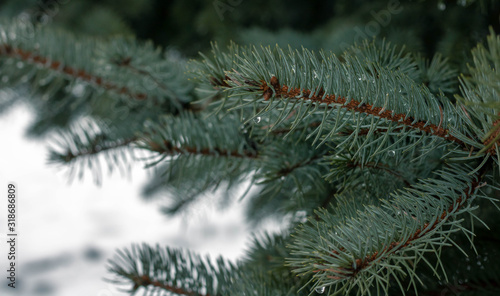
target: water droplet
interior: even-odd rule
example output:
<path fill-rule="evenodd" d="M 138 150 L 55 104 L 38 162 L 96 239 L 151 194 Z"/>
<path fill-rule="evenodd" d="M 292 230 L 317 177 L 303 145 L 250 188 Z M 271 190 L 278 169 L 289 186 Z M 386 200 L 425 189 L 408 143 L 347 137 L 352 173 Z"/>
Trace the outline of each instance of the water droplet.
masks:
<path fill-rule="evenodd" d="M 1 79 L 2 81 L 3 82 L 5 83 L 9 81 L 9 77 L 5 75 L 4 76 L 3 75 Z"/>
<path fill-rule="evenodd" d="M 316 293 L 321 294 L 323 294 L 325 292 L 325 288 L 324 286 L 322 287 L 318 287 L 315 289 Z"/>
<path fill-rule="evenodd" d="M 24 63 L 22 61 L 18 61 L 16 64 L 17 68 L 22 69 L 24 67 Z"/>
<path fill-rule="evenodd" d="M 477 261 L 477 265 L 480 266 L 483 264 L 479 261 Z"/>
<path fill-rule="evenodd" d="M 439 10 L 444 11 L 446 8 L 446 4 L 444 2 L 440 2 L 439 4 L 438 2 L 438 8 Z"/>
<path fill-rule="evenodd" d="M 74 86 L 71 91 L 72 95 L 76 96 L 77 97 L 82 97 L 84 93 L 85 89 L 85 86 L 82 84 L 78 84 Z"/>
<path fill-rule="evenodd" d="M 488 259 L 488 257 L 484 257 L 483 261 L 486 262 Z"/>
<path fill-rule="evenodd" d="M 252 120 L 257 124 L 261 122 L 261 117 L 257 117 Z"/>
<path fill-rule="evenodd" d="M 284 175 L 283 177 L 282 175 L 280 178 L 281 181 L 284 181 L 285 179 Z"/>
<path fill-rule="evenodd" d="M 313 79 L 317 79 L 318 77 L 318 76 L 316 72 L 317 71 L 313 71 L 314 76 Z"/>
<path fill-rule="evenodd" d="M 394 150 L 390 150 L 389 152 L 388 150 L 388 156 L 393 157 L 394 157 L 396 153 L 395 152 Z"/>

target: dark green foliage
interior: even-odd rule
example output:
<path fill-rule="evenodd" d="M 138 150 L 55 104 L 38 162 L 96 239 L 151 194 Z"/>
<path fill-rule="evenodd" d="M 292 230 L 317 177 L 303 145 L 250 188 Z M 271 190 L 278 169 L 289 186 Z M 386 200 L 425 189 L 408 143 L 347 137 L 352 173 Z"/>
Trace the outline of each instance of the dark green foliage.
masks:
<path fill-rule="evenodd" d="M 131 162 L 140 162 L 155 171 L 143 191 L 146 198 L 160 199 L 165 215 L 177 215 L 215 191 L 224 193 L 215 201 L 222 206 L 242 197 L 248 200 L 247 220 L 256 226 L 267 219 L 282 221 L 283 233 L 256 235 L 245 256 L 235 263 L 204 258 L 184 250 L 136 245 L 118 252 L 108 265 L 113 282 L 144 295 L 448 295 L 496 295 L 500 289 L 498 267 L 498 231 L 487 229 L 498 226 L 500 139 L 499 71 L 500 67 L 499 4 L 494 1 L 335 1 L 327 2 L 279 1 L 103 1 L 72 1 L 58 4 L 59 10 L 54 15 L 38 14 L 44 8 L 32 1 L 8 2 L 2 6 L 5 19 L 0 22 L 0 85 L 0 113 L 16 103 L 21 93 L 37 112 L 35 122 L 28 132 L 35 137 L 56 133 L 48 161 L 68 168 L 70 175 L 81 175 L 88 169 L 99 183 L 105 163 L 109 170 L 127 171 Z M 184 57 L 200 52 L 200 56 L 188 63 Z M 153 42 L 136 40 L 131 33 Z"/>

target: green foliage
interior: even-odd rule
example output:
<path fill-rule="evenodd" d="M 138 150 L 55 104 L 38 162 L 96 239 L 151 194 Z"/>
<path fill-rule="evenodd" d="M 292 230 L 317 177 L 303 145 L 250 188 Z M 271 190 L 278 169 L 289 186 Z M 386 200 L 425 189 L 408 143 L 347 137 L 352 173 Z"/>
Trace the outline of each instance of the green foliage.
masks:
<path fill-rule="evenodd" d="M 35 26 L 19 17 L 0 21 L 0 64 L 2 93 L 30 91 L 26 99 L 39 112 L 29 133 L 40 136 L 56 130 L 55 145 L 49 152 L 49 162 L 69 168 L 69 175 L 81 175 L 90 168 L 97 182 L 101 181 L 103 160 L 109 169 L 127 171 L 130 163 L 139 161 L 155 171 L 143 191 L 147 198 L 160 198 L 166 215 L 178 214 L 217 190 L 224 192 L 220 205 L 237 198 L 248 199 L 247 220 L 257 225 L 269 217 L 282 220 L 283 233 L 256 235 L 244 258 L 233 264 L 221 258 L 214 261 L 184 250 L 138 245 L 117 252 L 108 267 L 115 283 L 128 287 L 131 294 L 160 295 L 433 295 L 445 291 L 472 293 L 499 292 L 495 232 L 486 229 L 499 223 L 495 201 L 499 197 L 500 121 L 499 89 L 500 39 L 491 28 L 483 46 L 487 20 L 478 12 L 482 5 L 492 9 L 488 16 L 497 18 L 498 5 L 488 1 L 449 2 L 404 2 L 389 14 L 388 2 L 340 1 L 319 4 L 275 1 L 236 2 L 134 1 L 119 5 L 109 0 L 84 7 L 84 1 L 71 1 L 54 17 L 54 27 L 35 17 Z M 160 40 L 171 46 L 179 46 L 186 55 L 202 49 L 201 57 L 189 64 L 176 50 L 159 48 Z M 6 11 L 33 17 L 38 8 L 26 11 L 9 1 Z M 456 257 L 464 255 L 481 263 L 473 275 L 465 258 L 455 265 Z M 0 98 L 0 113 L 15 103 L 15 95 Z M 225 45 L 234 32 L 243 32 L 236 40 L 248 46 Z M 135 29 L 140 37 L 151 36 L 157 43 L 139 41 L 129 35 Z M 58 25 L 94 35 L 82 37 L 65 32 Z M 369 24 L 378 26 L 377 39 L 367 33 Z M 130 26 L 147 13 L 151 14 L 137 27 Z M 209 40 L 217 40 L 210 53 L 205 52 Z M 75 18 L 80 10 L 86 10 L 88 18 Z M 238 192 L 244 182 L 250 183 L 245 193 Z M 226 8 L 222 18 L 214 3 Z M 423 19 L 428 25 L 416 26 Z"/>
<path fill-rule="evenodd" d="M 98 124 L 90 119 L 80 121 L 67 132 L 62 130 L 57 137 L 53 137 L 53 144 L 49 152 L 48 162 L 53 165 L 58 165 L 68 169 L 68 174 L 69 180 L 72 180 L 78 172 L 79 178 L 83 178 L 86 168 L 91 169 L 95 183 L 100 184 L 103 172 L 101 162 L 103 158 L 107 161 L 107 166 L 110 172 L 117 169 L 124 174 L 129 170 L 130 163 L 136 159 L 132 150 L 128 145 L 135 140 L 135 137 L 127 138 L 123 135 L 123 131 L 114 130 L 102 122 Z"/>
<path fill-rule="evenodd" d="M 297 257 L 290 261 L 296 272 L 303 276 L 312 277 L 316 287 L 326 287 L 329 293 L 336 294 L 341 292 L 348 293 L 353 290 L 359 295 L 369 294 L 372 288 L 376 289 L 376 294 L 387 294 L 392 278 L 396 280 L 403 294 L 408 289 L 400 284 L 399 278 L 409 276 L 411 280 L 408 286 L 415 289 L 420 280 L 414 269 L 420 264 L 428 264 L 433 274 L 440 278 L 441 268 L 439 259 L 436 266 L 431 265 L 424 256 L 431 253 L 439 257 L 444 246 L 458 246 L 449 236 L 456 231 L 462 231 L 468 235 L 472 234 L 461 226 L 459 216 L 474 209 L 472 204 L 477 186 L 467 173 L 472 169 L 455 166 L 437 173 L 441 178 L 423 180 L 406 190 L 391 194 L 391 198 L 383 199 L 371 204 L 362 199 L 358 200 L 359 193 L 345 197 L 346 202 L 329 211 L 318 212 L 319 221 L 312 220 L 297 230 L 292 250 Z M 361 202 L 355 211 L 353 205 Z"/>
<path fill-rule="evenodd" d="M 129 249 L 119 251 L 114 259 L 110 260 L 108 269 L 116 275 L 116 279 L 110 279 L 110 281 L 119 285 L 127 285 L 131 282 L 135 284 L 129 292 L 134 293 L 140 288 L 146 288 L 143 295 L 156 295 L 159 293 L 168 293 L 165 295 L 229 295 L 227 291 L 228 285 L 232 278 L 232 264 L 220 258 L 213 263 L 209 260 L 186 251 L 173 249 L 165 249 L 158 246 L 153 248 L 143 243 L 142 246 L 134 245 Z M 149 285 L 156 286 L 151 289 Z"/>
<path fill-rule="evenodd" d="M 163 163 L 163 168 L 158 175 L 159 180 L 154 180 L 149 186 L 149 191 L 167 190 L 172 196 L 170 204 L 165 206 L 164 211 L 168 213 L 176 213 L 197 199 L 205 192 L 218 190 L 220 185 L 225 185 L 225 190 L 230 190 L 234 185 L 242 182 L 252 168 L 252 159 L 256 157 L 257 151 L 252 147 L 251 143 L 239 130 L 240 121 L 233 117 L 227 117 L 222 120 L 215 117 L 205 118 L 199 118 L 189 112 L 178 116 L 169 116 L 161 118 L 158 122 L 147 121 L 136 145 L 140 148 L 158 152 L 154 157 L 148 160 L 148 166 L 153 166 L 159 163 Z"/>
<path fill-rule="evenodd" d="M 316 128 L 303 134 L 307 138 L 314 138 L 314 143 L 336 142 L 336 150 L 343 151 L 357 149 L 354 155 L 367 162 L 377 155 L 391 151 L 411 152 L 430 137 L 435 136 L 430 142 L 433 148 L 446 144 L 442 138 L 457 138 L 453 141 L 482 148 L 482 143 L 473 137 L 463 123 L 465 115 L 454 111 L 455 106 L 441 94 L 438 99 L 424 84 L 419 84 L 413 79 L 427 74 L 426 68 L 415 68 L 415 62 L 408 56 L 384 43 L 380 51 L 373 44 L 360 48 L 355 47 L 340 58 L 331 53 L 321 52 L 317 55 L 307 50 L 284 50 L 280 48 L 242 48 L 232 44 L 228 53 L 222 53 L 216 45 L 213 50 L 213 58 L 205 58 L 200 74 L 225 92 L 224 100 L 218 100 L 220 108 L 258 110 L 250 118 L 262 117 L 269 118 L 271 132 L 286 125 L 291 125 L 290 131 L 310 126 L 311 122 L 318 123 Z M 391 141 L 389 136 L 397 134 L 398 140 Z M 360 130 L 367 136 L 359 139 Z M 385 131 L 382 137 L 377 136 L 381 130 Z M 443 87 L 449 84 L 445 78 Z M 280 77 L 273 84 L 273 78 Z M 349 136 L 337 137 L 345 134 Z"/>
<path fill-rule="evenodd" d="M 486 144 L 482 151 L 488 150 L 499 155 L 498 146 L 496 144 L 500 138 L 500 103 L 498 99 L 498 94 L 500 90 L 498 83 L 500 76 L 499 72 L 500 62 L 500 38 L 492 31 L 487 41 L 488 45 L 488 49 L 481 45 L 474 49 L 472 53 L 474 60 L 474 65 L 469 67 L 471 77 L 462 76 L 460 81 L 463 97 L 459 97 L 460 101 L 466 106 L 468 118 L 477 134 L 482 140 Z"/>

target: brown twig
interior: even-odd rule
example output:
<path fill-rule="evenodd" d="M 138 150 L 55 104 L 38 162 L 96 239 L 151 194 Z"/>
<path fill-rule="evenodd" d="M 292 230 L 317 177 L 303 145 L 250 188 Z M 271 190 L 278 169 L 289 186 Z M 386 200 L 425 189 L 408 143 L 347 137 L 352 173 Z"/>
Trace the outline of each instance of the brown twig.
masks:
<path fill-rule="evenodd" d="M 13 47 L 7 44 L 2 44 L 0 47 L 0 55 L 5 55 L 23 60 L 25 62 L 42 66 L 51 70 L 60 72 L 75 78 L 83 80 L 108 90 L 113 91 L 121 95 L 125 95 L 137 100 L 144 100 L 147 98 L 147 94 L 141 93 L 135 93 L 125 86 L 120 86 L 106 81 L 102 78 L 91 74 L 82 69 L 77 69 L 64 65 L 62 62 L 50 60 L 47 58 L 32 52 Z"/>
<path fill-rule="evenodd" d="M 420 130 L 427 133 L 432 134 L 450 141 L 455 142 L 465 147 L 465 143 L 457 138 L 451 135 L 448 130 L 443 127 L 421 121 L 416 121 L 411 117 L 406 114 L 393 114 L 393 110 L 388 110 L 384 107 L 378 107 L 365 103 L 363 104 L 356 100 L 352 99 L 348 102 L 347 98 L 334 95 L 335 94 L 326 95 L 322 88 L 316 91 L 311 94 L 311 90 L 303 90 L 296 88 L 291 88 L 286 85 L 280 85 L 278 80 L 274 75 L 270 81 L 270 87 L 266 81 L 261 81 L 260 89 L 262 89 L 264 100 L 269 100 L 273 94 L 274 89 L 275 96 L 279 98 L 295 98 L 302 94 L 302 98 L 313 102 L 331 104 L 336 104 L 341 105 L 341 108 L 345 108 L 350 110 L 375 116 L 404 125 Z"/>
<path fill-rule="evenodd" d="M 179 295 L 192 296 L 196 295 L 205 296 L 210 296 L 210 294 L 199 294 L 195 292 L 191 291 L 188 291 L 181 288 L 166 284 L 163 283 L 159 281 L 152 280 L 149 276 L 145 275 L 141 275 L 143 276 L 136 276 L 131 279 L 134 283 L 133 291 L 137 290 L 140 286 L 145 287 L 152 286 L 160 288 Z"/>
<path fill-rule="evenodd" d="M 386 259 L 387 255 L 396 248 L 399 249 L 409 246 L 422 236 L 428 233 L 437 227 L 437 225 L 446 220 L 449 214 L 455 213 L 463 207 L 463 206 L 477 188 L 484 186 L 480 181 L 481 176 L 487 168 L 486 164 L 477 174 L 477 179 L 469 187 L 464 190 L 463 195 L 456 200 L 453 204 L 449 206 L 447 210 L 444 210 L 441 214 L 432 224 L 426 223 L 422 227 L 418 229 L 407 239 L 405 241 L 393 242 L 386 246 L 379 252 L 377 251 L 363 258 L 358 258 L 353 260 L 352 267 L 341 267 L 334 269 L 328 269 L 316 270 L 313 272 L 330 271 L 336 275 L 327 275 L 328 278 L 339 280 L 340 279 L 349 277 L 353 277 L 363 269 L 369 266 L 372 262 Z M 331 252 L 331 257 L 336 257 L 340 256 L 339 252 L 335 250 Z M 340 248 L 340 252 L 345 249 Z"/>
<path fill-rule="evenodd" d="M 126 146 L 133 142 L 137 140 L 136 136 L 131 138 L 118 141 L 117 141 L 106 146 L 102 146 L 97 143 L 93 143 L 90 149 L 84 150 L 77 153 L 74 153 L 70 150 L 67 151 L 65 155 L 65 161 L 68 162 L 78 157 L 93 155 L 100 153 L 100 152 Z"/>
<path fill-rule="evenodd" d="M 492 130 L 495 130 L 492 133 L 483 143 L 486 147 L 490 146 L 486 152 L 492 154 L 492 155 L 496 154 L 496 146 L 500 146 L 500 118 L 493 123 Z M 500 112 L 498 115 L 500 116 Z M 496 142 L 493 141 L 497 140 L 496 141 Z"/>

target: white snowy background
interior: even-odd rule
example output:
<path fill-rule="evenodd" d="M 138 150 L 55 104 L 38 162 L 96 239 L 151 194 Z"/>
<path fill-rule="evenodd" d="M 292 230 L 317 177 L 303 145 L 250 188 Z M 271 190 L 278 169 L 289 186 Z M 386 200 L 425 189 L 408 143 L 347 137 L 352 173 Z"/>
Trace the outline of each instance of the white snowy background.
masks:
<path fill-rule="evenodd" d="M 243 255 L 245 246 L 250 239 L 250 231 L 245 225 L 241 203 L 236 202 L 228 209 L 221 213 L 211 208 L 198 210 L 196 215 L 167 218 L 159 212 L 157 204 L 144 202 L 140 197 L 140 190 L 148 175 L 139 163 L 131 172 L 131 178 L 125 178 L 116 173 L 110 176 L 105 173 L 101 187 L 96 186 L 89 173 L 83 181 L 76 180 L 70 185 L 64 171 L 47 164 L 47 141 L 31 140 L 23 135 L 33 115 L 27 106 L 16 106 L 6 114 L 0 114 L 0 221 L 0 296 L 18 295 L 83 296 L 120 296 L 129 294 L 118 291 L 114 286 L 102 280 L 109 275 L 106 270 L 106 260 L 113 256 L 116 249 L 143 242 L 178 247 L 186 247 L 194 251 L 215 256 L 222 255 L 233 260 Z M 17 289 L 7 288 L 7 246 L 6 242 L 7 182 L 14 182 L 17 186 L 18 211 L 17 222 L 18 241 L 17 250 Z"/>

